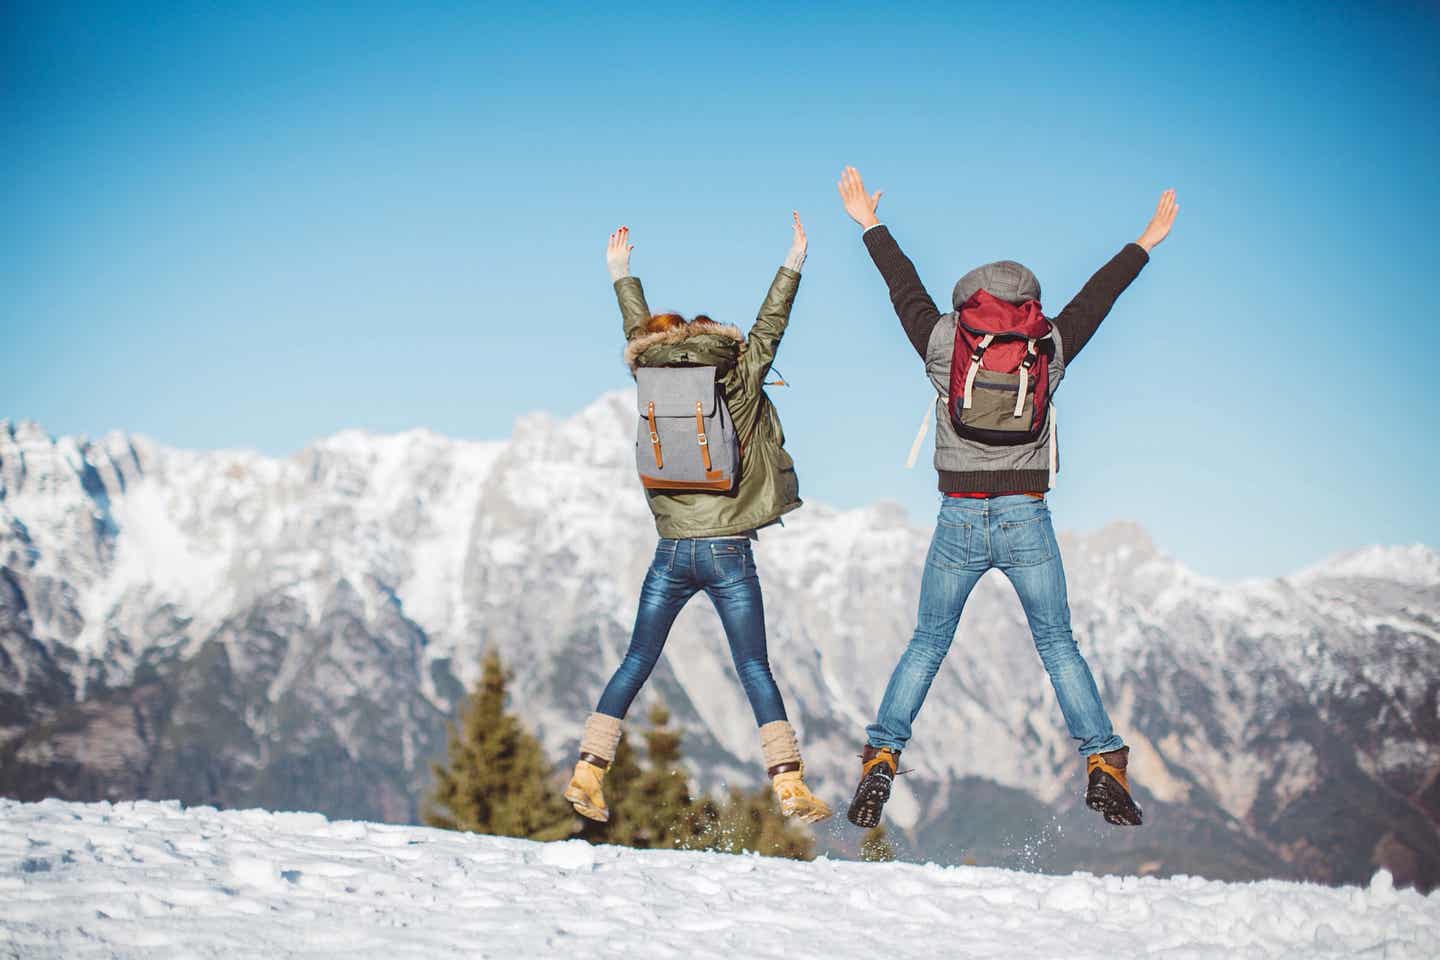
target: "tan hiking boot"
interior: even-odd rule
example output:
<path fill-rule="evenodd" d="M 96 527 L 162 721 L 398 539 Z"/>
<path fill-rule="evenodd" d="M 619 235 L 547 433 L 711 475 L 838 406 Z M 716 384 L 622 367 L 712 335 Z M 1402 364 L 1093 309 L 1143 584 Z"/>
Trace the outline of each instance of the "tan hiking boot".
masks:
<path fill-rule="evenodd" d="M 576 765 L 573 775 L 563 795 L 581 816 L 597 822 L 608 822 L 609 812 L 603 794 L 602 784 L 606 768 L 581 759 Z"/>
<path fill-rule="evenodd" d="M 622 732 L 620 718 L 594 712 L 587 718 L 580 745 L 580 755 L 571 779 L 563 795 L 583 817 L 599 822 L 608 822 L 609 813 L 603 794 L 602 785 L 605 772 L 614 758 Z"/>
<path fill-rule="evenodd" d="M 772 787 L 783 815 L 800 819 L 807 822 L 817 822 L 831 817 L 831 809 L 810 791 L 803 778 L 803 764 L 793 728 L 788 721 L 773 721 L 760 727 L 762 751 L 767 772 L 772 781 Z"/>
<path fill-rule="evenodd" d="M 795 817 L 805 822 L 813 823 L 825 820 L 832 816 L 832 811 L 826 804 L 812 793 L 803 779 L 803 770 L 792 770 L 775 774 L 772 778 L 772 788 L 779 804 L 783 816 Z"/>

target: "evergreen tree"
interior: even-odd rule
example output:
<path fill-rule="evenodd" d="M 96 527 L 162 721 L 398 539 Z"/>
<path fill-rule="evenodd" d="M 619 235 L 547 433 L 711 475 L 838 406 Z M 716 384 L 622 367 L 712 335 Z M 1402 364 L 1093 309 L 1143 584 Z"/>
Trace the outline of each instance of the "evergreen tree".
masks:
<path fill-rule="evenodd" d="M 668 848 L 685 847 L 697 834 L 699 825 L 697 800 L 691 796 L 689 778 L 684 768 L 681 747 L 683 733 L 669 727 L 670 715 L 667 707 L 657 704 L 649 713 L 649 729 L 645 732 L 646 768 L 620 793 L 618 786 L 611 808 L 618 808 L 620 826 L 610 841 L 638 848 Z M 609 798 L 610 782 L 607 774 L 606 789 Z"/>
<path fill-rule="evenodd" d="M 422 807 L 423 820 L 429 825 L 449 829 L 542 840 L 562 839 L 574 832 L 573 812 L 551 785 L 548 765 L 538 742 L 513 715 L 505 712 L 507 675 L 497 651 L 492 650 L 484 656 L 481 677 L 474 691 L 467 697 L 459 728 L 449 723 L 448 763 L 432 764 L 435 786 Z"/>
<path fill-rule="evenodd" d="M 808 833 L 779 813 L 770 788 L 761 788 L 749 793 L 733 788 L 722 805 L 706 797 L 702 817 L 703 824 L 697 841 L 688 848 L 730 853 L 748 852 L 808 861 L 814 857 L 814 840 Z"/>
<path fill-rule="evenodd" d="M 860 856 L 863 861 L 886 862 L 895 860 L 895 853 L 892 845 L 887 838 L 885 829 L 882 824 L 867 831 L 862 838 L 860 845 Z"/>

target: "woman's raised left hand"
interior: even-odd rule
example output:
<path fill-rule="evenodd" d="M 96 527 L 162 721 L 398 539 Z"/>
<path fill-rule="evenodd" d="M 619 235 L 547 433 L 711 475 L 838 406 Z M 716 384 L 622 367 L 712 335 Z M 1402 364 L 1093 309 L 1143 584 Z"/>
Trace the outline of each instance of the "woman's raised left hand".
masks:
<path fill-rule="evenodd" d="M 807 240 L 805 232 L 797 211 L 792 211 L 793 233 L 792 243 L 785 262 L 786 267 L 798 272 L 805 259 L 807 251 Z"/>

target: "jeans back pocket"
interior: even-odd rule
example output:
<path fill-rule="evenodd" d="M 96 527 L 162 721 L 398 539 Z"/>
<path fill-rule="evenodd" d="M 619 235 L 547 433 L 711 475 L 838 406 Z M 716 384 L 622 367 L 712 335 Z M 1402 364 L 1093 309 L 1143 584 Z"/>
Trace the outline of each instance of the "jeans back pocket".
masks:
<path fill-rule="evenodd" d="M 1013 566 L 1030 566 L 1049 562 L 1058 555 L 1058 546 L 1048 512 L 1042 506 L 1040 515 L 1016 521 L 1003 521 L 999 523 L 999 535 L 1005 549 L 1005 559 Z"/>
<path fill-rule="evenodd" d="M 715 582 L 729 582 L 742 579 L 747 575 L 751 562 L 751 552 L 748 542 L 744 541 L 715 542 L 710 545 L 711 558 Z"/>
<path fill-rule="evenodd" d="M 957 517 L 949 517 L 942 511 L 934 532 L 927 562 L 947 570 L 960 571 L 967 569 L 971 555 L 971 542 L 975 535 L 975 528 L 968 520 Z"/>

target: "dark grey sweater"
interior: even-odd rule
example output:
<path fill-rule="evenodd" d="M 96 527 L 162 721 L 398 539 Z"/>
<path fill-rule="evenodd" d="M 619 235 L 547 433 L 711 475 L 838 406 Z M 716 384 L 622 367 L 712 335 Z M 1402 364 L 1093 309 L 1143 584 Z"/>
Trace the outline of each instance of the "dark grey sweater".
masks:
<path fill-rule="evenodd" d="M 1010 448 L 989 447 L 958 437 L 950 423 L 943 399 L 937 403 L 936 469 L 939 475 L 939 489 L 945 493 L 1042 493 L 1050 486 L 1049 462 L 1051 455 L 1048 436 L 1033 445 Z M 942 394 L 948 389 L 950 353 L 954 332 L 954 313 L 942 314 L 926 291 L 911 260 L 903 252 L 884 224 L 866 230 L 864 241 L 889 290 L 892 303 L 907 336 L 925 363 L 930 380 Z M 1051 383 L 1057 386 L 1067 367 L 1092 338 L 1117 299 L 1149 261 L 1148 253 L 1136 243 L 1128 244 L 1094 275 L 1064 309 L 1051 320 L 1056 335 L 1042 349 L 1051 367 Z"/>

